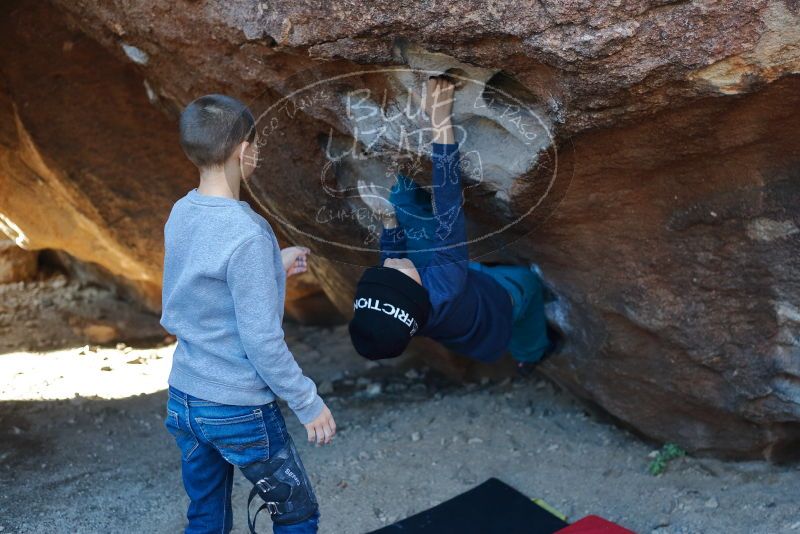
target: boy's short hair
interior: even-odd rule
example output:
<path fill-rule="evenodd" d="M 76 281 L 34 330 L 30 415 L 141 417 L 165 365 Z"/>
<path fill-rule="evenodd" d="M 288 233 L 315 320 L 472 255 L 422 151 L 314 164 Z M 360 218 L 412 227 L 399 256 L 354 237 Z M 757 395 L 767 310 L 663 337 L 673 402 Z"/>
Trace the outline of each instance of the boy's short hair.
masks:
<path fill-rule="evenodd" d="M 188 158 L 199 167 L 217 166 L 223 164 L 238 145 L 244 141 L 253 142 L 255 138 L 255 120 L 248 107 L 235 98 L 218 94 L 211 94 L 196 99 L 185 108 L 180 117 L 180 143 Z"/>

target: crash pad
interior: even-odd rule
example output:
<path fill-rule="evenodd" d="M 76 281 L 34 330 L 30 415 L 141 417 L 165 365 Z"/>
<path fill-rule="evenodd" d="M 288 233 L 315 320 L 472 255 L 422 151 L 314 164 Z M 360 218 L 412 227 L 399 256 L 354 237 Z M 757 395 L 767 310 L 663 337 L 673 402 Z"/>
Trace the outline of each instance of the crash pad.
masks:
<path fill-rule="evenodd" d="M 495 478 L 491 478 L 480 485 L 424 511 L 373 532 L 374 534 L 552 534 L 566 527 L 567 523 L 535 503 L 531 499 L 510 486 Z"/>

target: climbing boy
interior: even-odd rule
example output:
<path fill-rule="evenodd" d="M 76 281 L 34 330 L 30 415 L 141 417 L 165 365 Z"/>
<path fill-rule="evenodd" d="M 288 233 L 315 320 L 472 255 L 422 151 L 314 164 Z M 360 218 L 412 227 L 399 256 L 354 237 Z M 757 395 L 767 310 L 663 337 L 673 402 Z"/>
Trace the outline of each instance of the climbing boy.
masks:
<path fill-rule="evenodd" d="M 189 498 L 187 533 L 231 532 L 232 526 L 231 492 L 235 465 L 254 486 L 248 502 L 248 525 L 253 533 L 255 518 L 250 519 L 249 504 L 257 494 L 265 501 L 255 514 L 266 508 L 271 515 L 275 534 L 317 533 L 319 513 L 315 496 L 275 398 L 282 397 L 307 429 L 308 439 L 319 444 L 329 444 L 337 428 L 331 413 L 317 393 L 315 384 L 303 374 L 286 345 L 282 325 L 286 275 L 304 271 L 307 249 L 295 247 L 280 250 L 270 225 L 239 198 L 240 185 L 251 176 L 258 156 L 253 115 L 243 103 L 223 95 L 208 95 L 191 102 L 180 116 L 180 142 L 187 157 L 199 168 L 200 184 L 175 204 L 165 227 L 165 247 L 162 326 L 178 338 L 169 380 L 166 426 L 181 450 L 183 483 Z"/>
<path fill-rule="evenodd" d="M 490 266 L 469 262 L 462 200 L 463 196 L 459 166 L 459 155 L 451 122 L 454 86 L 445 76 L 429 79 L 426 93 L 425 108 L 432 130 L 433 198 L 422 188 L 407 178 L 399 176 L 388 200 L 383 197 L 375 186 L 359 182 L 360 197 L 382 221 L 380 265 L 366 270 L 358 283 L 354 303 L 354 315 L 349 325 L 351 340 L 358 353 L 370 359 L 384 359 L 400 356 L 414 335 L 428 337 L 463 355 L 485 362 L 497 361 L 508 349 L 516 361 L 521 374 L 527 374 L 554 346 L 548 336 L 540 278 L 526 266 Z"/>

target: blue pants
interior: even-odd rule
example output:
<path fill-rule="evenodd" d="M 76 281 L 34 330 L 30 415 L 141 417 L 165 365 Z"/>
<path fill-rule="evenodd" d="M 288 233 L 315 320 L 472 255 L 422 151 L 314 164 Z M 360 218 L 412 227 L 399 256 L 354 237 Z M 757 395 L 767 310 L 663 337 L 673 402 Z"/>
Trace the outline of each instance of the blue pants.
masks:
<path fill-rule="evenodd" d="M 539 276 L 526 266 L 510 266 L 506 265 L 488 266 L 470 261 L 469 268 L 487 274 L 500 284 L 509 294 L 514 302 L 512 336 L 508 349 L 516 360 L 526 362 L 537 362 L 551 345 L 547 333 L 542 286 Z M 419 252 L 425 249 L 432 249 L 436 247 L 435 234 L 437 223 L 433 214 L 430 194 L 412 180 L 399 174 L 396 185 L 392 189 L 389 200 L 395 207 L 398 224 L 405 230 L 407 242 L 407 256 L 418 268 L 426 266 L 430 260 L 431 252 Z"/>
<path fill-rule="evenodd" d="M 541 359 L 551 344 L 547 334 L 547 327 L 541 279 L 529 267 L 504 265 L 488 266 L 474 262 L 469 262 L 469 268 L 486 274 L 491 277 L 507 291 L 513 300 L 513 321 L 511 341 L 508 348 L 515 360 L 525 362 L 536 362 Z"/>
<path fill-rule="evenodd" d="M 272 455 L 288 447 L 297 454 L 279 408 L 275 402 L 262 406 L 230 406 L 202 400 L 170 387 L 165 426 L 174 437 L 182 455 L 182 475 L 184 486 L 190 500 L 187 516 L 186 534 L 229 533 L 233 523 L 231 500 L 234 466 L 241 468 L 268 461 Z M 316 512 L 305 521 L 285 525 L 273 523 L 273 534 L 316 534 L 320 515 Z M 300 460 L 296 458 L 302 480 L 311 493 L 311 487 Z"/>

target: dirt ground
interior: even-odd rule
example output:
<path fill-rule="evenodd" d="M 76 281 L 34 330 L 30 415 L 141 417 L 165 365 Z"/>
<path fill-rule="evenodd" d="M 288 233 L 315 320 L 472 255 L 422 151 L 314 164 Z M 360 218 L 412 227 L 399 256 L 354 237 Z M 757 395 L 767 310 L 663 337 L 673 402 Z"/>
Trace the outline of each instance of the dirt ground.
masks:
<path fill-rule="evenodd" d="M 50 275 L 41 275 L 35 281 L 0 284 L 0 354 L 15 351 L 31 351 L 80 346 L 89 343 L 102 343 L 121 335 L 130 341 L 152 341 L 164 338 L 164 332 L 152 315 L 137 307 L 131 305 L 107 288 L 97 285 L 71 280 L 62 274 Z"/>
<path fill-rule="evenodd" d="M 641 533 L 800 533 L 800 471 L 797 466 L 775 466 L 763 463 L 735 463 L 688 457 L 673 461 L 658 478 L 646 472 L 653 446 L 588 413 L 579 404 L 541 378 L 455 384 L 425 367 L 424 362 L 404 360 L 390 366 L 369 365 L 353 353 L 344 327 L 324 329 L 286 325 L 287 340 L 303 369 L 317 381 L 341 429 L 332 447 L 317 448 L 304 442 L 302 426 L 285 411 L 322 505 L 321 533 L 364 533 L 427 508 L 468 489 L 490 477 L 498 477 L 529 496 L 543 499 L 573 520 L 597 513 Z M 6 314 L 0 325 L 0 533 L 169 533 L 181 531 L 187 501 L 181 486 L 178 451 L 163 426 L 166 380 L 173 346 L 168 343 L 144 346 L 123 343 L 106 347 L 84 346 L 81 324 L 98 320 L 95 309 L 109 307 L 105 322 L 127 313 L 138 322 L 146 318 L 95 288 L 75 287 L 59 306 L 60 288 L 39 281 L 38 291 L 52 300 L 50 306 L 39 306 L 24 283 L 0 289 Z M 246 481 L 239 475 L 234 486 L 235 532 L 245 532 Z M 48 339 L 53 332 L 58 345 L 45 352 L 30 352 Z M 156 319 L 150 316 L 148 330 L 157 332 Z"/>

